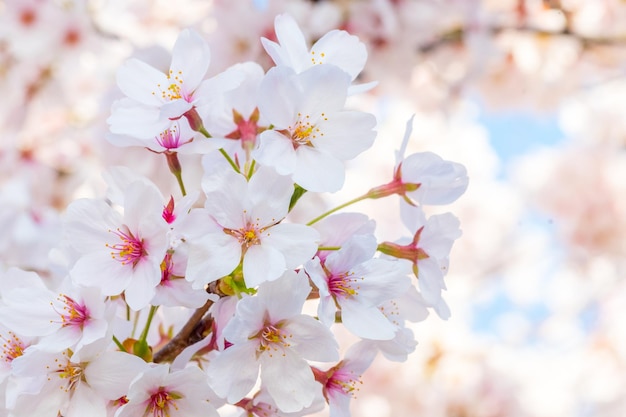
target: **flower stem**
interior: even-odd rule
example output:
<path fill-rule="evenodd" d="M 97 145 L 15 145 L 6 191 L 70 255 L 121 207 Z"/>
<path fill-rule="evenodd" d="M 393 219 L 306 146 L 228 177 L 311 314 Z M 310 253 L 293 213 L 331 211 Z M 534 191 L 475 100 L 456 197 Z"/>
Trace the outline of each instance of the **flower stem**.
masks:
<path fill-rule="evenodd" d="M 140 336 L 139 340 L 140 342 L 144 342 L 146 341 L 150 326 L 153 319 L 154 315 L 158 308 L 158 306 L 151 306 L 150 309 L 146 324 Z"/>
<path fill-rule="evenodd" d="M 112 337 L 112 338 L 114 342 L 120 350 L 120 351 L 128 353 L 128 352 L 121 342 L 117 338 L 114 334 Z"/>
<path fill-rule="evenodd" d="M 340 250 L 341 248 L 341 246 L 319 246 L 318 249 L 318 251 L 333 251 Z"/>
<path fill-rule="evenodd" d="M 361 196 L 351 200 L 336 207 L 328 211 L 308 222 L 307 225 L 310 226 L 321 220 L 329 215 L 346 207 L 361 201 L 365 199 L 370 198 L 369 194 L 365 194 Z"/>
<path fill-rule="evenodd" d="M 182 176 L 182 168 L 178 159 L 177 153 L 165 153 L 165 154 L 169 169 L 176 178 L 180 188 L 183 196 L 185 196 L 186 192 L 183 181 Z"/>
<path fill-rule="evenodd" d="M 220 152 L 226 159 L 234 170 L 238 173 L 240 173 L 240 170 L 227 152 L 222 148 L 219 149 Z"/>

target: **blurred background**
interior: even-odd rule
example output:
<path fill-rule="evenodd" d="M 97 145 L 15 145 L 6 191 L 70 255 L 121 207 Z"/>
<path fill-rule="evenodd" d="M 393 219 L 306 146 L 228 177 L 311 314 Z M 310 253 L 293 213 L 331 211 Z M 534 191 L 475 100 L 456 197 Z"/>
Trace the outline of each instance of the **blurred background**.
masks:
<path fill-rule="evenodd" d="M 368 47 L 369 59 L 359 82 L 378 81 L 378 86 L 366 95 L 351 98 L 350 106 L 375 113 L 379 121 L 376 145 L 349 165 L 346 188 L 311 204 L 331 207 L 390 179 L 407 120 L 415 115 L 408 152 L 429 150 L 466 165 L 470 178 L 469 190 L 457 203 L 430 212 L 451 211 L 461 219 L 463 235 L 453 249 L 445 296 L 453 315 L 447 322 L 433 315 L 413 328 L 420 344 L 406 363 L 391 363 L 380 357 L 366 374 L 352 410 L 356 417 L 486 417 L 509 416 L 558 417 L 626 416 L 626 275 L 626 3 L 621 0 L 213 0 L 3 0 L 0 9 L 0 268 L 15 266 L 52 276 L 56 273 L 48 255 L 60 238 L 60 217 L 68 203 L 77 197 L 102 195 L 101 170 L 110 165 L 126 165 L 155 180 L 164 190 L 177 187 L 162 159 L 144 149 L 116 148 L 105 140 L 111 103 L 121 96 L 115 85 L 115 71 L 127 57 L 139 57 L 158 67 L 169 65 L 169 52 L 181 28 L 192 27 L 204 35 L 212 50 L 210 76 L 242 60 L 256 60 L 267 68 L 272 64 L 260 45 L 259 37 L 273 38 L 273 19 L 277 13 L 289 12 L 297 19 L 310 43 L 334 27 L 356 34 Z M 391 206 L 398 202 L 384 200 L 356 206 L 377 220 L 379 240 L 393 240 L 408 235 Z M 187 183 L 198 185 L 201 172 L 199 160 L 183 160 Z"/>

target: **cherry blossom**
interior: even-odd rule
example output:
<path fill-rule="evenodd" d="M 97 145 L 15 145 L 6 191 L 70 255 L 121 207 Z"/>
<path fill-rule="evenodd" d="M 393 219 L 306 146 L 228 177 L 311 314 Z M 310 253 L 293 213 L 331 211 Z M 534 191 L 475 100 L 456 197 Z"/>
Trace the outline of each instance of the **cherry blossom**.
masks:
<path fill-rule="evenodd" d="M 118 295 L 125 291 L 125 299 L 130 307 L 137 310 L 146 306 L 153 297 L 161 276 L 160 267 L 165 255 L 167 224 L 162 217 L 162 198 L 157 190 L 141 182 L 133 182 L 124 192 L 124 216 L 101 200 L 77 200 L 68 207 L 66 218 L 66 239 L 70 247 L 82 255 L 71 268 L 70 275 L 74 281 L 83 285 L 100 288 L 104 295 Z"/>
<path fill-rule="evenodd" d="M 211 385 L 217 394 L 226 398 L 231 404 L 240 400 L 254 387 L 260 370 L 262 383 L 280 410 L 286 412 L 295 412 L 311 405 L 315 396 L 314 392 L 318 388 L 311 370 L 305 359 L 320 361 L 331 361 L 337 358 L 336 342 L 327 328 L 311 317 L 301 313 L 302 306 L 311 289 L 304 274 L 291 272 L 286 273 L 279 279 L 261 285 L 256 296 L 243 298 L 237 305 L 235 316 L 224 329 L 223 335 L 231 345 L 212 357 L 212 365 L 208 370 Z M 237 363 L 237 371 L 232 367 Z"/>
<path fill-rule="evenodd" d="M 344 110 L 349 80 L 348 76 L 337 67 L 330 65 L 313 66 L 299 74 L 286 67 L 275 67 L 268 72 L 260 87 L 261 97 L 258 107 L 275 129 L 262 132 L 259 139 L 259 148 L 253 153 L 253 157 L 263 164 L 274 167 L 280 175 L 290 175 L 297 184 L 310 191 L 337 191 L 343 184 L 345 175 L 343 161 L 351 159 L 370 147 L 375 137 L 375 117 L 364 112 Z"/>
<path fill-rule="evenodd" d="M 188 224 L 195 229 L 186 236 L 190 246 L 187 270 L 187 279 L 193 281 L 195 286 L 203 285 L 230 273 L 242 262 L 243 276 L 248 287 L 255 287 L 263 282 L 274 280 L 280 276 L 289 268 L 294 268 L 312 257 L 316 251 L 318 235 L 315 230 L 307 226 L 281 222 L 287 213 L 293 186 L 288 177 L 277 175 L 271 168 L 259 169 L 248 182 L 243 176 L 230 171 L 206 178 L 204 186 L 207 197 L 204 209 L 190 213 Z M 203 223 L 206 231 L 196 226 Z"/>
<path fill-rule="evenodd" d="M 168 365 L 158 365 L 144 371 L 133 380 L 129 387 L 125 403 L 116 413 L 115 417 L 129 417 L 139 415 L 154 417 L 192 417 L 219 416 L 209 401 L 209 389 L 206 376 L 198 368 L 190 367 L 179 370 L 171 371 Z"/>
<path fill-rule="evenodd" d="M 308 262 L 304 268 L 319 290 L 320 300 L 318 315 L 321 321 L 328 326 L 335 322 L 335 310 L 340 309 L 342 322 L 348 330 L 360 337 L 371 339 L 393 339 L 396 328 L 381 312 L 377 307 L 382 303 L 398 296 L 408 289 L 410 281 L 406 275 L 407 271 L 401 263 L 382 259 L 372 259 L 377 247 L 375 236 L 366 236 L 356 236 L 347 242 L 337 251 L 329 255 L 322 264 L 318 258 Z"/>

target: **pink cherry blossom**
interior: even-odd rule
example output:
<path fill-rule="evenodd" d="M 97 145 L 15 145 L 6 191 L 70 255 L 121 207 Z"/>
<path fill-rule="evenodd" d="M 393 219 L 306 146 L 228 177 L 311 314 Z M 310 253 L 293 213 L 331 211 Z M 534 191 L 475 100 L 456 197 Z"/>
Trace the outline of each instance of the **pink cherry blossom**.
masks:
<path fill-rule="evenodd" d="M 140 181 L 129 184 L 124 194 L 124 216 L 101 200 L 77 200 L 68 207 L 66 218 L 66 239 L 69 246 L 81 255 L 69 272 L 76 283 L 99 288 L 104 295 L 117 295 L 124 292 L 126 301 L 131 308 L 137 310 L 146 306 L 155 294 L 155 288 L 161 280 L 160 265 L 164 258 L 167 247 L 166 234 L 169 226 L 162 218 L 162 197 L 157 189 Z"/>
<path fill-rule="evenodd" d="M 289 268 L 295 268 L 313 256 L 317 248 L 318 233 L 312 228 L 304 225 L 281 222 L 287 214 L 293 186 L 288 177 L 277 175 L 270 167 L 258 170 L 248 182 L 242 175 L 229 171 L 205 178 L 204 186 L 207 197 L 204 210 L 198 209 L 191 213 L 183 229 L 188 231 L 186 240 L 190 246 L 186 279 L 193 281 L 195 286 L 202 286 L 232 272 L 242 262 L 244 280 L 248 287 L 254 287 L 263 282 L 278 278 Z"/>
<path fill-rule="evenodd" d="M 342 162 L 354 158 L 371 146 L 376 135 L 373 129 L 376 123 L 375 118 L 370 114 L 362 112 L 344 110 L 350 80 L 346 73 L 332 65 L 317 65 L 299 74 L 286 67 L 275 67 L 268 72 L 260 87 L 261 97 L 258 107 L 275 129 L 262 132 L 259 139 L 259 148 L 253 153 L 253 157 L 262 164 L 274 167 L 279 174 L 292 176 L 293 181 L 309 191 L 324 192 L 335 192 L 344 184 L 345 169 Z"/>
<path fill-rule="evenodd" d="M 302 307 L 311 289 L 304 274 L 288 271 L 279 279 L 261 284 L 256 296 L 243 298 L 238 303 L 235 315 L 224 330 L 223 335 L 231 345 L 212 356 L 211 365 L 207 370 L 212 387 L 217 394 L 234 403 L 242 399 L 255 385 L 260 369 L 262 385 L 280 410 L 286 412 L 295 412 L 311 405 L 315 397 L 314 390 L 319 389 L 310 367 L 305 360 L 330 361 L 337 359 L 337 345 L 330 331 L 315 319 L 301 313 Z"/>
<path fill-rule="evenodd" d="M 362 338 L 386 340 L 393 338 L 397 327 L 384 316 L 378 307 L 382 303 L 398 296 L 408 289 L 410 281 L 406 274 L 408 271 L 398 262 L 373 258 L 377 245 L 374 235 L 357 235 L 347 242 L 337 251 L 329 255 L 322 264 L 317 257 L 305 265 L 305 270 L 319 290 L 320 300 L 318 315 L 321 321 L 329 327 L 334 322 L 337 309 L 341 312 L 342 322 L 348 330 Z"/>
<path fill-rule="evenodd" d="M 211 396 L 206 376 L 199 368 L 192 367 L 171 371 L 169 365 L 157 365 L 138 375 L 131 383 L 126 396 L 126 403 L 116 412 L 115 417 L 132 417 L 136 416 L 153 417 L 217 417 L 218 415 L 215 409 L 209 402 Z"/>

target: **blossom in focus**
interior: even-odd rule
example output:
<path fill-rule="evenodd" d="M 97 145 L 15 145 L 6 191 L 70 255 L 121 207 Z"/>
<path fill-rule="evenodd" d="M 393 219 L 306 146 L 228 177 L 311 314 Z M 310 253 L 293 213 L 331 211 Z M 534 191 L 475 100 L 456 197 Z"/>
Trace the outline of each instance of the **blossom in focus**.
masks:
<path fill-rule="evenodd" d="M 154 417 L 218 417 L 214 406 L 209 401 L 211 396 L 206 376 L 199 368 L 191 367 L 172 371 L 168 365 L 157 365 L 139 374 L 131 383 L 126 396 L 125 404 L 116 411 L 115 417 L 133 417 L 137 416 Z"/>
<path fill-rule="evenodd" d="M 430 152 L 416 153 L 403 157 L 412 131 L 412 117 L 407 123 L 404 137 L 400 151 L 398 151 L 396 164 L 392 181 L 387 184 L 373 188 L 366 194 L 370 198 L 380 198 L 394 194 L 400 195 L 409 203 L 436 205 L 451 204 L 467 190 L 468 180 L 466 168 L 462 164 L 444 160 L 437 154 Z"/>
<path fill-rule="evenodd" d="M 31 347 L 13 361 L 13 371 L 15 378 L 15 388 L 8 399 L 8 407 L 14 417 L 25 417 L 30 416 L 53 417 L 60 415 L 67 417 L 80 417 L 85 415 L 85 410 L 89 410 L 89 416 L 98 417 L 107 417 L 107 404 L 124 396 L 133 378 L 147 367 L 146 363 L 138 357 L 124 352 L 114 351 L 94 351 L 77 361 L 72 360 L 70 349 L 57 353 L 47 352 Z"/>
<path fill-rule="evenodd" d="M 186 237 L 190 247 L 187 271 L 187 279 L 194 282 L 195 286 L 202 286 L 232 272 L 242 262 L 243 277 L 248 287 L 255 287 L 261 283 L 279 278 L 288 268 L 295 268 L 313 256 L 317 248 L 318 233 L 309 226 L 282 222 L 288 211 L 293 185 L 289 178 L 277 174 L 270 168 L 260 168 L 248 182 L 243 175 L 228 171 L 205 178 L 203 185 L 207 197 L 204 209 L 193 210 L 182 228 L 188 231 Z"/>
<path fill-rule="evenodd" d="M 374 128 L 376 121 L 373 115 L 365 112 L 344 110 L 350 79 L 344 71 L 333 65 L 317 65 L 298 74 L 288 67 L 273 67 L 267 74 L 260 87 L 261 95 L 259 106 L 261 112 L 275 128 L 260 133 L 259 146 L 252 155 L 259 163 L 274 167 L 279 174 L 291 176 L 294 182 L 309 191 L 322 192 L 333 192 L 339 190 L 344 183 L 345 169 L 343 162 L 354 158 L 371 146 L 376 135 Z"/>
<path fill-rule="evenodd" d="M 179 36 L 172 50 L 172 58 L 169 71 L 165 74 L 151 66 L 137 59 L 130 59 L 118 70 L 117 83 L 120 89 L 127 97 L 116 103 L 108 120 L 111 132 L 143 139 L 151 139 L 169 129 L 171 121 L 187 115 L 193 129 L 193 120 L 197 113 L 193 114 L 201 94 L 202 84 L 210 63 L 210 54 L 209 47 L 199 34 L 186 28 Z"/>
<path fill-rule="evenodd" d="M 263 46 L 277 66 L 285 66 L 293 69 L 296 73 L 300 73 L 316 65 L 329 64 L 339 67 L 350 76 L 351 81 L 355 80 L 364 67 L 367 59 L 367 51 L 365 45 L 356 37 L 343 30 L 331 30 L 318 39 L 309 50 L 304 35 L 295 20 L 289 14 L 282 14 L 275 17 L 275 31 L 278 42 L 274 42 L 266 38 L 260 38 Z"/>
<path fill-rule="evenodd" d="M 314 367 L 315 379 L 323 385 L 323 394 L 330 407 L 330 417 L 350 417 L 351 415 L 349 407 L 351 398 L 355 398 L 358 393 L 362 383 L 361 376 L 373 361 L 377 353 L 375 349 L 371 349 L 365 343 L 361 342 L 351 346 L 346 353 L 343 360 L 325 372 Z"/>
<path fill-rule="evenodd" d="M 54 352 L 60 352 L 68 348 L 72 349 L 74 355 L 78 355 L 83 347 L 106 337 L 113 312 L 98 289 L 73 286 L 67 278 L 57 292 L 47 289 L 43 284 L 22 286 L 3 292 L 2 302 L 0 306 L 0 323 L 20 335 L 30 337 L 41 337 L 36 345 L 39 349 Z"/>
<path fill-rule="evenodd" d="M 226 398 L 229 403 L 236 403 L 254 388 L 260 370 L 262 385 L 282 412 L 295 412 L 311 405 L 316 397 L 315 391 L 320 389 L 308 364 L 305 359 L 324 362 L 338 360 L 337 344 L 331 332 L 323 324 L 311 317 L 302 313 L 302 307 L 311 289 L 305 274 L 288 271 L 281 278 L 261 285 L 256 296 L 244 297 L 238 302 L 235 315 L 224 330 L 223 335 L 231 345 L 211 357 L 211 366 L 207 368 L 211 386 L 219 396 Z"/>
<path fill-rule="evenodd" d="M 169 228 L 162 216 L 163 204 L 161 195 L 157 188 L 140 181 L 129 184 L 124 193 L 124 215 L 121 214 L 103 201 L 86 199 L 76 200 L 68 207 L 65 219 L 65 238 L 69 247 L 81 255 L 70 270 L 71 277 L 77 284 L 99 288 L 107 296 L 125 293 L 125 300 L 132 309 L 138 310 L 148 305 L 155 293 L 155 288 L 161 280 L 161 265 L 167 249 L 166 235 Z"/>
<path fill-rule="evenodd" d="M 408 204 L 402 204 L 402 220 L 409 230 L 413 231 L 414 235 L 410 243 L 403 245 L 399 243 L 383 242 L 378 246 L 378 250 L 388 255 L 411 262 L 414 274 L 418 279 L 419 289 L 424 299 L 429 306 L 433 307 L 440 317 L 446 319 L 451 315 L 448 305 L 442 298 L 441 291 L 446 289 L 444 278 L 448 268 L 450 251 L 455 240 L 461 236 L 460 224 L 458 219 L 451 212 L 432 216 L 427 219 L 420 207 L 415 207 Z"/>
<path fill-rule="evenodd" d="M 352 238 L 338 250 L 328 256 L 322 264 L 318 257 L 310 261 L 305 265 L 306 272 L 319 290 L 320 301 L 318 313 L 321 322 L 329 326 L 335 322 L 335 314 L 338 308 L 341 313 L 341 321 L 349 331 L 360 337 L 371 339 L 387 340 L 393 338 L 397 327 L 384 316 L 378 307 L 382 303 L 399 296 L 410 287 L 410 280 L 406 275 L 407 271 L 402 263 L 393 260 L 373 258 L 377 247 L 376 238 L 372 235 L 363 235 Z"/>

